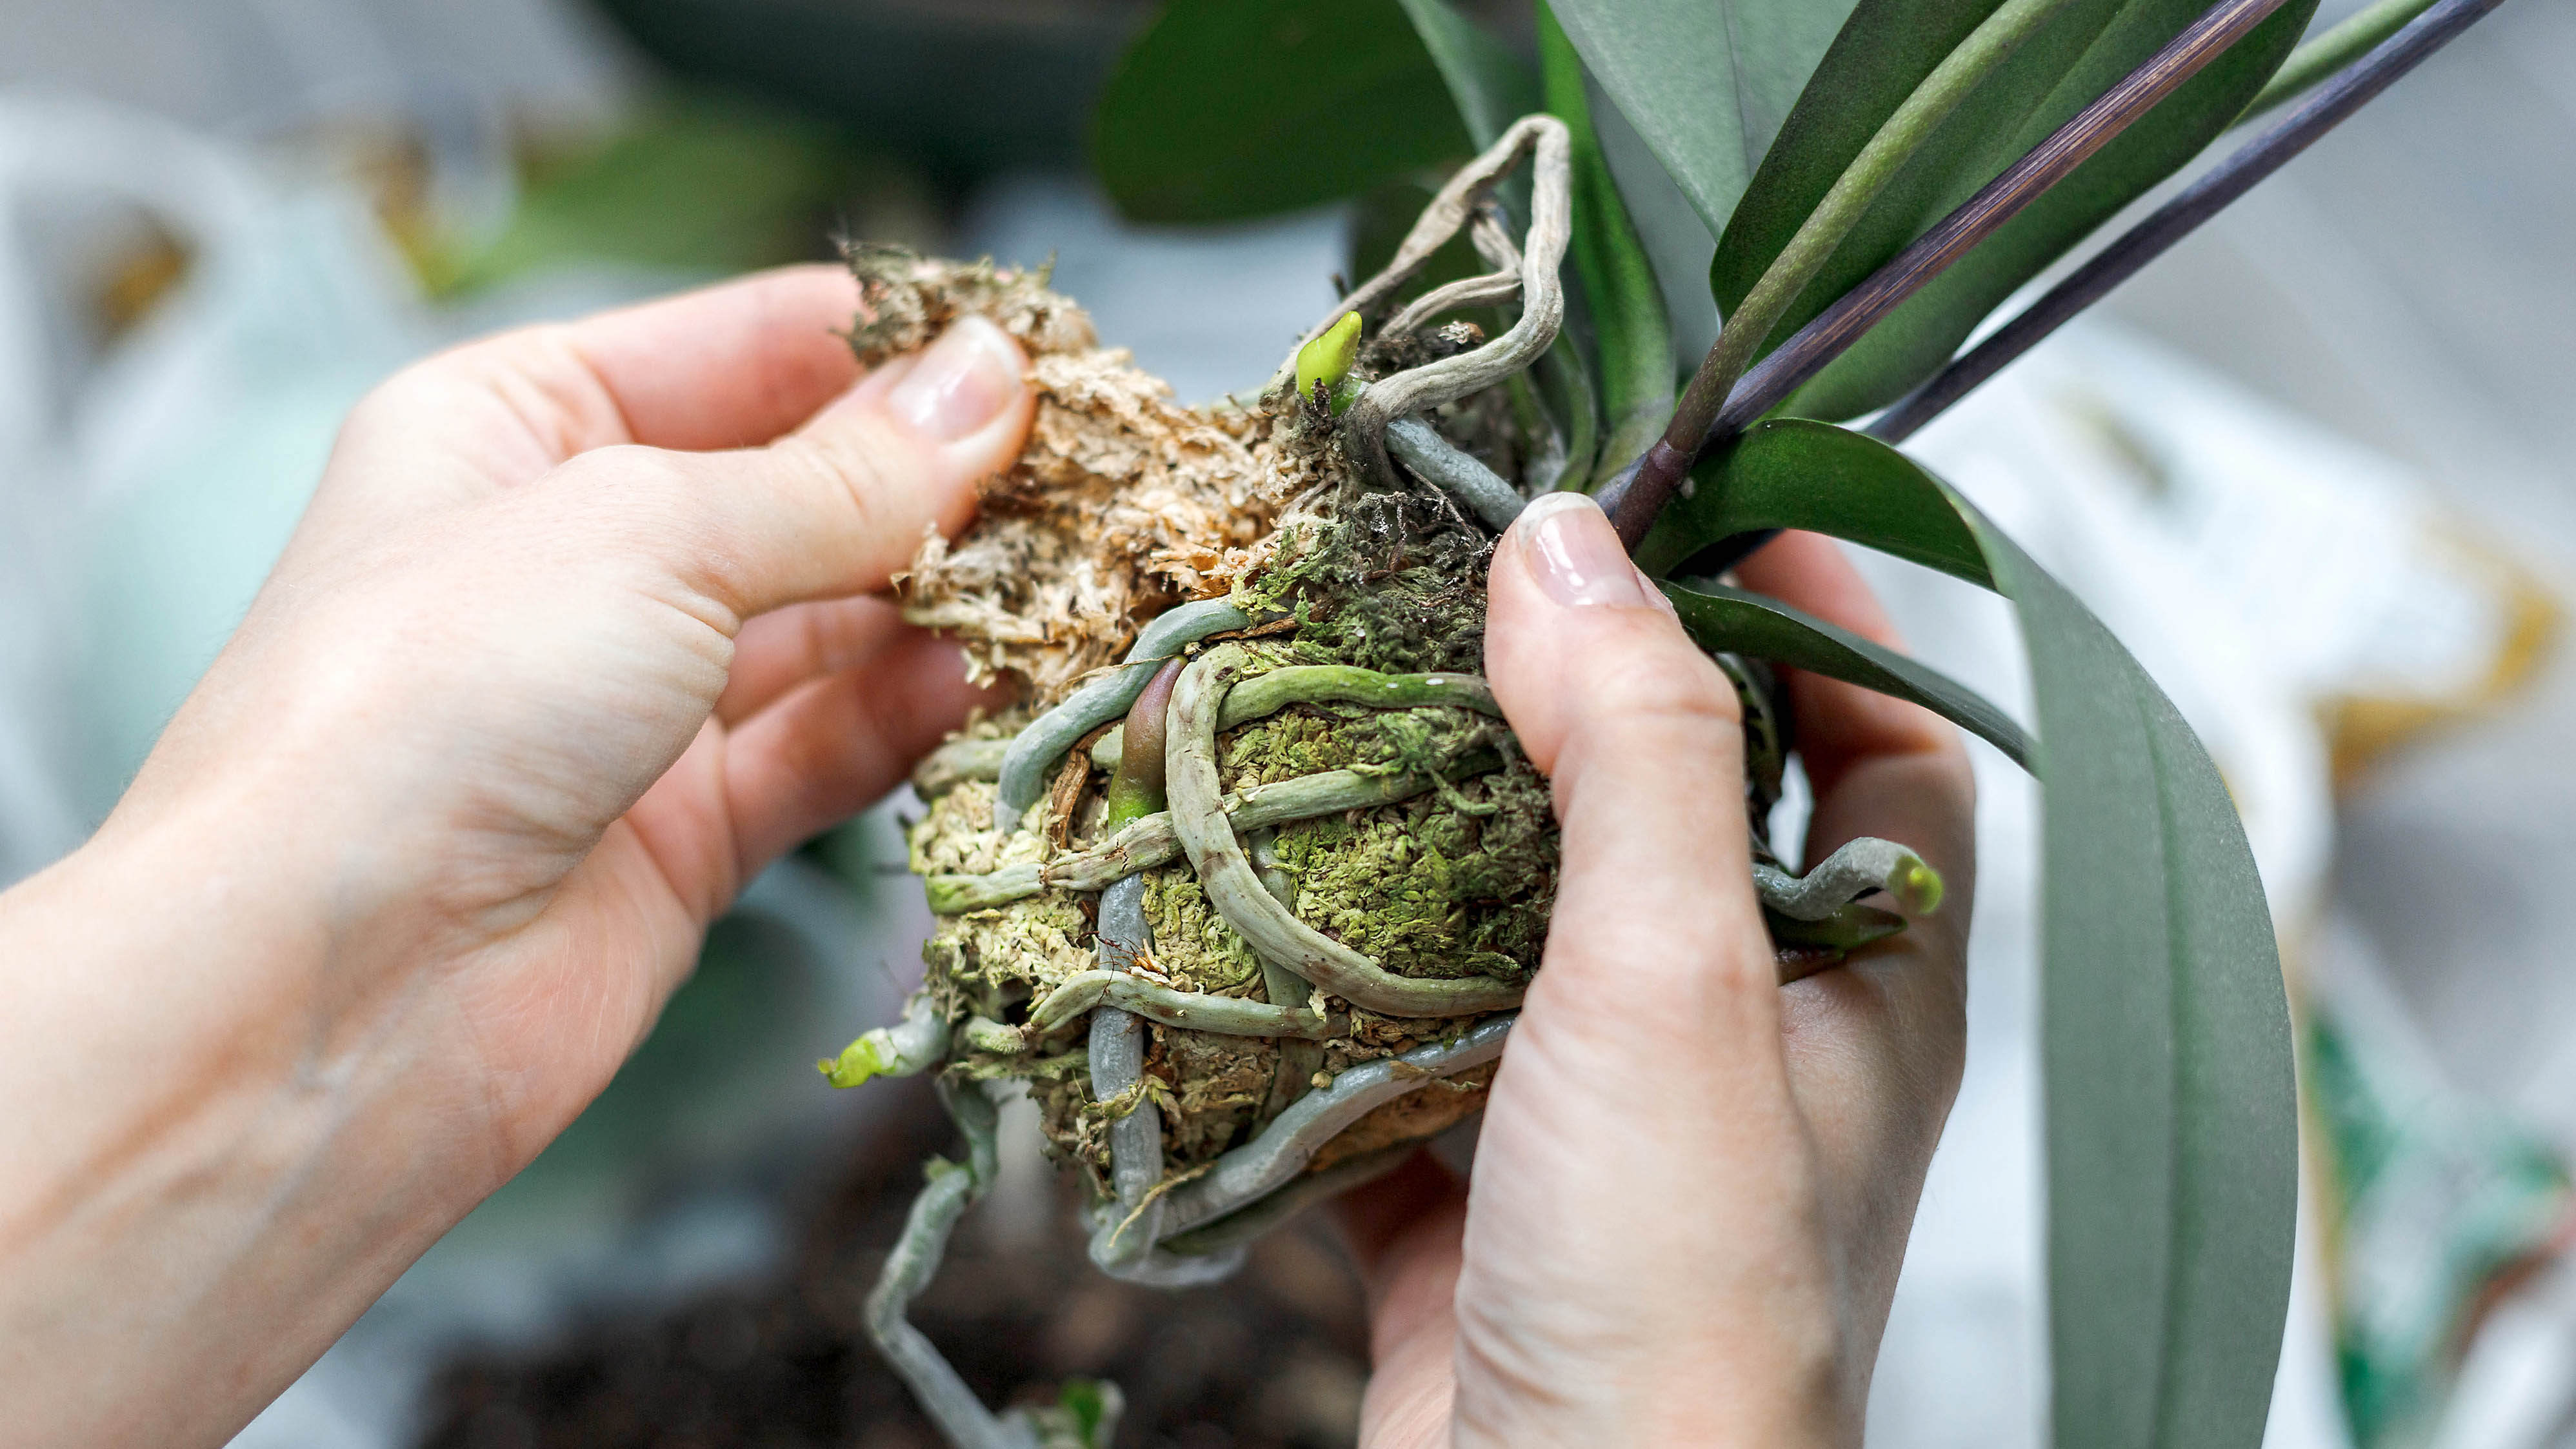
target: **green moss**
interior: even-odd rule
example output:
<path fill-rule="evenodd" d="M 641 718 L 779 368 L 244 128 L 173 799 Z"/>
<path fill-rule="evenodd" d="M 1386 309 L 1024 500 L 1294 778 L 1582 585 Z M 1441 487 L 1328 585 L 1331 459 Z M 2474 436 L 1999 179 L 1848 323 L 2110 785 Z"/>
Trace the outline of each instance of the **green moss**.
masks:
<path fill-rule="evenodd" d="M 1435 672 L 1481 673 L 1485 569 L 1491 541 L 1458 518 L 1443 498 L 1407 493 L 1353 493 L 1330 517 L 1302 525 L 1283 541 L 1276 564 L 1255 587 L 1260 600 L 1293 610 L 1301 621 L 1294 645 L 1299 662 L 1348 663 L 1392 673 Z"/>
<path fill-rule="evenodd" d="M 1280 859 L 1297 883 L 1296 910 L 1301 919 L 1401 974 L 1447 980 L 1478 973 L 1518 981 L 1537 968 L 1557 873 L 1555 835 L 1545 784 L 1523 761 L 1444 792 L 1350 816 L 1324 818 L 1280 828 L 1277 844 Z"/>
<path fill-rule="evenodd" d="M 1368 772 L 1419 772 L 1442 778 L 1458 772 L 1458 762 L 1473 753 L 1512 751 L 1508 729 L 1502 723 L 1473 710 L 1445 707 L 1385 710 L 1346 705 L 1299 705 L 1236 730 L 1218 743 L 1219 777 L 1227 791 L 1287 780 L 1330 769 L 1353 768 Z"/>
<path fill-rule="evenodd" d="M 1145 908 L 1153 940 L 1152 958 L 1156 967 L 1183 989 L 1239 996 L 1260 977 L 1260 962 L 1244 939 L 1208 902 L 1196 875 L 1184 864 L 1160 868 L 1147 874 Z"/>

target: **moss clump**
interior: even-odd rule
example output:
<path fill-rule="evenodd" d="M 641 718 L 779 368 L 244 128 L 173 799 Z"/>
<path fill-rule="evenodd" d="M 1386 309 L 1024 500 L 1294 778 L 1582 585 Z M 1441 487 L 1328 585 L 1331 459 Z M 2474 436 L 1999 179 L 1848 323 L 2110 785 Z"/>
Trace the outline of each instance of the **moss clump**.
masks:
<path fill-rule="evenodd" d="M 1460 774 L 1470 760 L 1516 751 L 1506 726 L 1486 715 L 1462 708 L 1431 707 L 1384 711 L 1345 704 L 1297 705 L 1232 732 L 1218 743 L 1219 778 L 1228 791 L 1279 782 L 1330 769 L 1352 768 L 1365 773 L 1421 773 L 1444 779 Z"/>
<path fill-rule="evenodd" d="M 1351 816 L 1331 817 L 1281 827 L 1277 840 L 1278 857 L 1297 885 L 1294 909 L 1300 918 L 1399 974 L 1448 980 L 1480 973 L 1513 982 L 1524 979 L 1538 966 L 1556 879 L 1556 831 L 1544 781 L 1522 760 L 1509 768 L 1432 794 Z"/>
<path fill-rule="evenodd" d="M 1179 988 L 1228 996 L 1260 996 L 1261 965 L 1247 942 L 1211 907 L 1195 874 L 1184 865 L 1160 868 L 1147 874 L 1145 911 L 1153 938 L 1152 966 Z"/>
<path fill-rule="evenodd" d="M 1484 577 L 1493 541 L 1464 519 L 1442 494 L 1362 492 L 1352 486 L 1329 514 L 1283 529 L 1274 565 L 1251 586 L 1257 598 L 1293 610 L 1300 621 L 1293 646 L 1298 662 L 1345 663 L 1392 673 L 1438 672 L 1481 673 L 1485 614 Z"/>

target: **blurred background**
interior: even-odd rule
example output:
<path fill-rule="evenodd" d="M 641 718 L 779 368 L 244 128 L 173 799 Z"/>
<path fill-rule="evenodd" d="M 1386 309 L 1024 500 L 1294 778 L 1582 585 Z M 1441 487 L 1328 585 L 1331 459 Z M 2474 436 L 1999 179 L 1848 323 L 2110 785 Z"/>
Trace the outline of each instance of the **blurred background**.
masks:
<path fill-rule="evenodd" d="M 2576 1446 L 2576 1279 L 2563 1268 L 2576 1137 L 2576 984 L 2564 924 L 2576 863 L 2576 674 L 2559 642 L 2576 552 L 2576 8 L 2515 0 L 2069 331 L 1924 434 L 1917 445 L 2111 621 L 2205 735 L 2248 817 L 2301 1006 L 2308 1136 L 2300 1284 L 2270 1438 L 2275 1446 Z M 1209 232 L 1123 225 L 1084 172 L 1084 116 L 1146 0 L 0 0 L 0 885 L 72 849 L 104 813 L 246 604 L 312 487 L 341 412 L 387 371 L 455 339 L 830 251 L 837 235 L 1038 264 L 1186 399 L 1256 379 L 1333 297 L 1352 223 L 1335 209 Z M 901 850 L 893 800 L 762 876 L 642 1053 L 563 1139 L 412 1271 L 239 1445 L 931 1445 L 928 1429 L 856 1338 L 856 1304 L 944 1127 L 924 1094 L 893 1083 L 835 1095 L 809 1065 L 896 1011 L 927 919 Z M 1366 1366 L 1356 1287 L 1330 1236 L 1310 1223 L 1268 1241 L 1236 1283 L 1167 1296 L 1091 1275 L 1023 1114 L 1006 1117 L 1005 1184 L 971 1221 L 919 1319 L 992 1400 L 1099 1373 L 1127 1387 L 1130 1445 L 1347 1445 Z M 1873 1445 L 2037 1444 L 2042 1390 L 2028 786 L 1985 755 L 1970 1075 L 1929 1187 L 1873 1398 Z M 2010 705 L 2023 697 L 2012 625 L 1995 602 L 1898 564 L 1866 561 L 1923 655 Z M 1499 2 L 1478 8 L 1507 34 L 1528 20 Z M 1653 163 L 1610 137 L 1624 177 Z"/>

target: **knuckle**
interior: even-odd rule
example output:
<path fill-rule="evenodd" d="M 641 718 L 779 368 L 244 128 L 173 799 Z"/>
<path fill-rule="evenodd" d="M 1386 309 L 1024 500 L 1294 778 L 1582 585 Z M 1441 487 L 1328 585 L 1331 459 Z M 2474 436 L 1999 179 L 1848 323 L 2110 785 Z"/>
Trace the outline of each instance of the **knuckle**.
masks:
<path fill-rule="evenodd" d="M 1714 663 L 1687 645 L 1603 654 L 1591 670 L 1585 713 L 1593 718 L 1703 730 L 1740 727 L 1741 706 L 1731 684 Z"/>
<path fill-rule="evenodd" d="M 896 527 L 901 521 L 904 445 L 883 435 L 883 431 L 872 427 L 834 428 L 786 440 L 772 449 L 793 471 L 800 485 L 825 500 L 841 514 L 850 537 L 866 539 Z"/>

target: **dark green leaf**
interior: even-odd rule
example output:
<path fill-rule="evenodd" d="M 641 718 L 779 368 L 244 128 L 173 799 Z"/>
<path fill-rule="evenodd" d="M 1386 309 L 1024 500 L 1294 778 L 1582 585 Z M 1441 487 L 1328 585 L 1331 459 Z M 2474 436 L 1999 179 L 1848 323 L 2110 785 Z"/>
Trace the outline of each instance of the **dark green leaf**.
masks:
<path fill-rule="evenodd" d="M 1448 89 L 1468 133 L 1478 150 L 1492 145 L 1514 120 L 1541 108 L 1539 79 L 1529 64 L 1442 0 L 1400 0 Z"/>
<path fill-rule="evenodd" d="M 2225 785 L 2193 733 L 2155 684 L 2091 612 L 1963 499 L 1894 450 L 1857 433 L 1805 422 L 1785 426 L 1816 486 L 1780 494 L 1771 521 L 1882 546 L 1888 530 L 1848 527 L 1855 509 L 1832 498 L 1841 489 L 1915 520 L 1937 503 L 1969 532 L 1997 589 L 2015 602 L 2030 666 L 2044 806 L 2042 1020 L 2055 1443 L 2092 1449 L 2251 1449 L 2260 1443 L 2286 1310 L 2296 1202 L 2297 1127 L 2290 1030 L 2275 940 L 2259 877 Z"/>
<path fill-rule="evenodd" d="M 1782 527 L 1804 528 L 1845 538 L 1992 588 L 1993 584 L 1975 537 L 1938 490 L 1926 491 L 1919 467 L 1881 444 L 1858 450 L 1845 429 L 1799 419 L 1781 419 L 1755 424 L 1731 448 L 1703 459 L 1694 471 L 1691 492 L 1674 501 L 1637 551 L 1637 563 L 1652 576 L 1668 574 L 1706 546 L 1735 534 Z"/>
<path fill-rule="evenodd" d="M 1593 126 L 1582 63 L 1544 2 L 1537 9 L 1547 110 L 1566 122 L 1572 137 L 1574 176 L 1572 252 L 1598 351 L 1607 436 L 1600 450 L 1600 472 L 1614 471 L 1654 442 L 1670 414 L 1676 385 L 1670 331 L 1658 280 L 1610 170 Z"/>
<path fill-rule="evenodd" d="M 2022 728 L 2000 709 L 1965 686 L 1905 656 L 1768 597 L 1716 584 L 1688 587 L 1668 582 L 1661 586 L 1675 606 L 1684 627 L 1704 649 L 1723 650 L 1816 673 L 1926 707 L 1993 744 L 2015 763 L 2030 768 L 2031 742 Z"/>
<path fill-rule="evenodd" d="M 1723 227 L 1748 179 L 1850 10 L 1853 0 L 1555 0 L 1556 15 L 1585 62 L 1715 233 Z"/>
<path fill-rule="evenodd" d="M 1380 0 L 1173 0 L 1137 38 L 1111 77 L 1094 116 L 1093 152 L 1097 173 L 1124 215 L 1148 222 L 1206 222 L 1235 220 L 1320 204 L 1463 158 L 1474 150 L 1453 109 L 1439 70 L 1400 8 Z"/>
<path fill-rule="evenodd" d="M 1790 410 L 1810 416 L 1847 417 L 1887 403 L 1936 370 L 1992 308 L 2123 206 L 2178 169 L 2230 123 L 2288 53 L 2315 7 L 2315 0 L 2293 0 L 1887 318 L 1790 401 Z M 2207 0 L 2072 0 L 1965 100 L 1883 193 L 1773 330 L 1765 348 L 1786 338 L 2196 19 Z M 1998 6 L 2001 0 L 1862 0 L 1825 55 L 1722 234 L 1710 278 L 1722 311 L 1735 307 L 1875 131 L 1935 65 Z"/>

